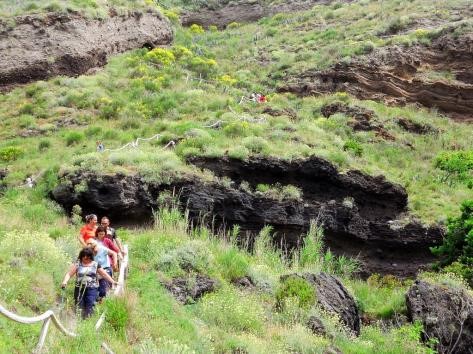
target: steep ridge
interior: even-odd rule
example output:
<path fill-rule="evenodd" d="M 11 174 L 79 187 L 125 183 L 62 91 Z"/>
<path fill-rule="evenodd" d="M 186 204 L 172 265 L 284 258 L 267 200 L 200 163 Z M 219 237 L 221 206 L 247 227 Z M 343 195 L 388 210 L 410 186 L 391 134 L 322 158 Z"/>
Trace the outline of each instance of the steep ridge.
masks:
<path fill-rule="evenodd" d="M 435 107 L 460 121 L 473 121 L 473 77 L 470 69 L 473 64 L 473 33 L 468 33 L 456 38 L 449 34 L 445 34 L 433 41 L 431 46 L 418 45 L 408 48 L 396 46 L 380 49 L 369 55 L 353 59 L 349 62 L 340 62 L 326 70 L 311 70 L 292 77 L 279 88 L 279 92 L 291 92 L 301 95 L 316 95 L 341 91 L 347 92 L 361 99 L 377 100 L 392 105 L 403 105 L 407 103 L 418 103 L 427 107 Z M 451 77 L 440 78 L 438 76 L 446 73 Z M 433 78 L 428 77 L 429 73 L 435 74 Z"/>
<path fill-rule="evenodd" d="M 197 11 L 189 11 L 182 14 L 181 19 L 182 25 L 189 26 L 193 24 L 197 24 L 206 27 L 214 25 L 220 28 L 224 28 L 229 24 L 233 22 L 243 23 L 256 21 L 264 17 L 274 15 L 278 13 L 283 13 L 307 10 L 316 4 L 326 4 L 331 2 L 331 0 L 299 0 L 287 2 L 271 3 L 265 3 L 265 1 L 252 1 L 245 0 L 234 2 L 224 2 L 219 6 L 215 6 L 207 5 Z"/>
<path fill-rule="evenodd" d="M 169 44 L 173 38 L 172 30 L 167 19 L 159 13 L 149 11 L 144 13 L 136 12 L 126 15 L 119 15 L 112 13 L 107 19 L 88 19 L 76 13 L 49 13 L 45 15 L 28 15 L 15 18 L 15 24 L 13 28 L 0 20 L 0 90 L 8 90 L 16 85 L 44 79 L 58 75 L 76 76 L 84 73 L 93 68 L 105 65 L 109 56 L 137 48 Z"/>
<path fill-rule="evenodd" d="M 360 258 L 366 272 L 390 273 L 403 276 L 412 275 L 421 267 L 431 262 L 433 258 L 428 248 L 440 241 L 442 232 L 438 227 L 425 227 L 416 222 L 402 223 L 395 218 L 402 217 L 407 205 L 407 194 L 402 187 L 388 182 L 382 177 L 370 177 L 358 171 L 351 171 L 345 174 L 338 173 L 335 167 L 325 160 L 313 157 L 309 159 L 290 162 L 273 159 L 252 159 L 246 162 L 232 159 L 201 158 L 190 161 L 195 165 L 231 179 L 231 184 L 204 181 L 187 177 L 169 184 L 149 183 L 139 176 L 111 175 L 100 176 L 94 173 L 81 172 L 63 176 L 60 183 L 51 196 L 69 212 L 75 204 L 82 206 L 83 211 L 110 215 L 114 220 L 126 220 L 131 223 L 146 224 L 152 220 L 153 211 L 159 207 L 157 201 L 159 195 L 165 191 L 176 191 L 182 209 L 187 209 L 193 222 L 203 222 L 218 228 L 236 226 L 241 226 L 242 238 L 246 234 L 250 239 L 266 225 L 271 225 L 275 233 L 275 243 L 291 248 L 301 246 L 301 235 L 309 229 L 311 220 L 316 220 L 324 226 L 327 245 L 336 253 Z M 241 185 L 244 180 L 251 186 L 263 183 L 293 184 L 303 192 L 302 199 L 274 199 L 249 190 Z M 88 188 L 75 188 L 85 184 Z"/>

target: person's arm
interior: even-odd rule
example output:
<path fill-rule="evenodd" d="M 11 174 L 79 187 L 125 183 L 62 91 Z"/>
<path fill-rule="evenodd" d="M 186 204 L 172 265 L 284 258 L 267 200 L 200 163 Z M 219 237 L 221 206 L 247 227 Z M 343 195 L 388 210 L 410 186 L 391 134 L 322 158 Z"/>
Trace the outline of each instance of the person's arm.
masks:
<path fill-rule="evenodd" d="M 115 271 L 118 270 L 117 263 L 118 265 L 117 257 L 117 253 L 107 248 L 108 255 L 112 257 L 112 266 Z"/>
<path fill-rule="evenodd" d="M 103 241 L 103 242 L 105 246 L 118 254 L 120 251 L 120 249 L 115 245 L 113 241 L 108 238 L 105 238 Z"/>
<path fill-rule="evenodd" d="M 64 288 L 68 285 L 67 284 L 71 277 L 75 275 L 77 271 L 77 267 L 76 264 L 73 264 L 70 268 L 68 272 L 65 275 L 63 281 L 61 285 L 62 288 Z"/>
<path fill-rule="evenodd" d="M 116 238 L 115 240 L 116 240 L 118 247 L 120 250 L 120 252 L 124 255 L 126 254 L 126 250 L 124 249 L 122 244 L 120 240 L 121 239 Z"/>
<path fill-rule="evenodd" d="M 114 284 L 112 285 L 117 285 L 118 283 L 111 277 L 109 275 L 104 269 L 100 268 L 98 268 L 97 271 L 102 277 L 110 283 Z"/>

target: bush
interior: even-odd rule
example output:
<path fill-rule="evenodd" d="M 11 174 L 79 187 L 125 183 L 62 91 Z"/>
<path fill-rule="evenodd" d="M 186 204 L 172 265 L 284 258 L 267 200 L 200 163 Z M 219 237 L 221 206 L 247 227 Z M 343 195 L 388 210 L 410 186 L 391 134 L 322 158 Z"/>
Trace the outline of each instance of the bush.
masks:
<path fill-rule="evenodd" d="M 160 48 L 155 48 L 147 53 L 144 58 L 156 64 L 158 64 L 164 66 L 168 66 L 175 62 L 176 59 L 174 54 L 172 50 L 168 49 Z"/>
<path fill-rule="evenodd" d="M 72 131 L 68 133 L 67 133 L 65 137 L 67 147 L 68 146 L 70 146 L 76 144 L 80 142 L 84 139 L 84 134 L 80 132 Z"/>
<path fill-rule="evenodd" d="M 196 72 L 205 76 L 209 75 L 215 72 L 217 67 L 217 62 L 214 60 L 201 57 L 193 57 L 190 61 L 188 65 L 190 69 Z"/>
<path fill-rule="evenodd" d="M 226 280 L 232 281 L 243 277 L 247 275 L 249 268 L 249 264 L 245 256 L 236 249 L 231 247 L 230 249 L 226 250 L 221 254 L 217 258 L 217 262 L 220 266 L 222 275 Z"/>
<path fill-rule="evenodd" d="M 473 150 L 469 151 L 465 151 L 445 152 L 440 153 L 434 160 L 434 166 L 446 172 L 447 174 L 446 179 L 452 178 L 452 176 L 462 181 L 464 181 L 470 186 L 473 182 L 473 178 L 472 174 L 473 170 Z"/>
<path fill-rule="evenodd" d="M 349 139 L 344 143 L 343 148 L 344 151 L 350 151 L 356 155 L 357 156 L 362 156 L 363 152 L 363 148 L 361 144 L 355 140 L 351 139 Z"/>
<path fill-rule="evenodd" d="M 459 265 L 463 265 L 472 269 L 473 265 L 473 199 L 462 202 L 461 209 L 461 216 L 454 218 L 449 218 L 447 224 L 447 232 L 442 245 L 430 249 L 436 255 L 442 258 L 436 266 L 443 267 L 450 265 L 450 269 L 465 277 L 470 284 L 473 284 L 473 278 L 471 270 L 465 270 Z"/>
<path fill-rule="evenodd" d="M 107 298 L 105 302 L 106 316 L 106 320 L 111 326 L 121 337 L 125 337 L 125 330 L 128 319 L 129 318 L 127 306 L 125 298 L 113 297 L 115 298 Z"/>
<path fill-rule="evenodd" d="M 192 24 L 190 27 L 190 29 L 191 33 L 196 34 L 203 34 L 205 31 L 203 27 L 197 24 Z"/>
<path fill-rule="evenodd" d="M 7 162 L 11 162 L 16 160 L 24 155 L 24 151 L 22 148 L 14 146 L 8 146 L 10 147 L 5 147 L 0 149 L 0 161 Z"/>
<path fill-rule="evenodd" d="M 291 298 L 297 299 L 298 306 L 304 308 L 309 307 L 315 303 L 316 297 L 315 291 L 311 284 L 304 279 L 298 276 L 290 276 L 282 283 L 276 292 L 276 304 L 277 308 L 281 310 L 284 309 L 286 299 Z"/>
<path fill-rule="evenodd" d="M 66 255 L 56 247 L 54 240 L 50 238 L 47 233 L 30 231 L 14 231 L 6 234 L 0 243 L 0 247 L 3 251 L 0 255 L 0 274 L 8 274 L 8 277 L 2 277 L 2 285 L 0 288 L 0 298 L 8 303 L 18 301 L 31 308 L 36 312 L 45 310 L 51 306 L 55 300 L 55 284 L 58 284 L 61 279 L 68 264 L 68 259 Z"/>
<path fill-rule="evenodd" d="M 244 146 L 251 152 L 256 154 L 263 153 L 263 154 L 268 152 L 269 150 L 269 145 L 268 143 L 264 138 L 251 136 L 246 138 L 242 141 Z"/>
<path fill-rule="evenodd" d="M 48 140 L 41 140 L 38 145 L 38 149 L 39 151 L 43 151 L 49 149 L 51 146 L 51 142 Z"/>
<path fill-rule="evenodd" d="M 200 273 L 207 271 L 212 261 L 209 250 L 202 241 L 193 240 L 162 256 L 157 263 L 157 268 L 170 274 L 179 274 L 183 271 L 187 273 L 192 271 Z"/>

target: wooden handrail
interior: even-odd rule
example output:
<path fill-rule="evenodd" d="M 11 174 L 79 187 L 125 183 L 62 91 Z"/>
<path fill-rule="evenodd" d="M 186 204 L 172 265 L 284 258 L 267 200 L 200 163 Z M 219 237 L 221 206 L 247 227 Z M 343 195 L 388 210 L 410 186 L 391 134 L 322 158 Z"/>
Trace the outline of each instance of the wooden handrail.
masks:
<path fill-rule="evenodd" d="M 25 324 L 33 324 L 43 322 L 38 342 L 32 353 L 39 353 L 42 351 L 45 341 L 51 322 L 65 335 L 71 337 L 77 337 L 77 334 L 66 329 L 51 309 L 38 316 L 28 317 L 18 315 L 8 310 L 0 304 L 0 314 L 9 319 L 18 323 Z M 112 296 L 117 296 L 124 292 L 125 284 L 124 284 L 129 261 L 128 246 L 125 244 L 124 249 L 126 253 L 121 263 L 118 280 L 118 284 L 113 293 Z M 105 311 L 100 317 L 94 328 L 98 331 L 104 322 L 105 320 Z M 104 343 L 102 343 L 102 348 L 109 354 L 113 354 L 113 351 Z"/>

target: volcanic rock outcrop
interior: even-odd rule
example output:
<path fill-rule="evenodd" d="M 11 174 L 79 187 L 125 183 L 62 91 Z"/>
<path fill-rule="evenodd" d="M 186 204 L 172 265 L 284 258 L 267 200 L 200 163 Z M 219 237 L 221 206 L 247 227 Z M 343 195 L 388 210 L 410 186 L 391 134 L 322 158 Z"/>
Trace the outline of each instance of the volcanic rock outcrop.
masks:
<path fill-rule="evenodd" d="M 88 19 L 76 13 L 61 14 L 57 13 L 49 13 L 45 15 L 28 15 L 15 18 L 15 26 L 12 27 L 0 20 L 0 90 L 6 90 L 16 85 L 44 79 L 57 75 L 64 75 L 75 76 L 86 73 L 90 69 L 105 65 L 109 56 L 137 48 L 169 44 L 173 38 L 172 30 L 167 19 L 159 13 L 153 12 L 135 12 L 128 15 L 121 15 L 111 14 L 107 19 Z"/>
<path fill-rule="evenodd" d="M 348 122 L 348 125 L 355 131 L 374 131 L 377 136 L 387 140 L 395 140 L 395 138 L 381 125 L 374 121 L 375 112 L 366 108 L 357 106 L 351 106 L 338 102 L 333 102 L 335 103 L 328 104 L 322 107 L 321 112 L 324 117 L 328 118 L 337 113 L 341 113 L 351 118 Z"/>
<path fill-rule="evenodd" d="M 317 274 L 307 273 L 301 276 L 315 288 L 317 303 L 326 311 L 337 314 L 346 327 L 358 336 L 360 332 L 360 323 L 361 323 L 358 309 L 354 299 L 340 281 L 333 276 L 323 273 Z M 297 275 L 288 275 L 291 276 L 299 276 Z"/>
<path fill-rule="evenodd" d="M 52 197 L 69 211 L 76 204 L 81 206 L 83 211 L 109 215 L 114 219 L 142 224 L 152 220 L 152 211 L 157 209 L 157 197 L 164 191 L 176 191 L 182 207 L 188 210 L 190 217 L 194 220 L 228 228 L 234 225 L 240 225 L 243 234 L 255 235 L 266 225 L 274 226 L 275 242 L 283 242 L 290 247 L 300 246 L 302 234 L 309 229 L 311 220 L 317 220 L 325 228 L 325 243 L 336 253 L 355 257 L 359 256 L 367 272 L 389 273 L 397 275 L 412 275 L 422 266 L 432 261 L 433 257 L 428 248 L 441 240 L 441 229 L 434 227 L 425 227 L 416 222 L 402 223 L 396 219 L 403 215 L 407 206 L 407 195 L 403 187 L 388 182 L 382 177 L 372 177 L 354 170 L 342 175 L 330 162 L 314 157 L 306 160 L 297 160 L 290 162 L 274 159 L 253 158 L 247 161 L 224 158 L 198 158 L 191 161 L 196 166 L 210 170 L 219 177 L 226 177 L 233 181 L 231 185 L 214 182 L 205 182 L 195 178 L 184 178 L 169 184 L 150 183 L 137 176 L 114 175 L 110 176 L 84 172 L 63 176 L 61 184 L 52 192 Z M 242 187 L 241 182 L 245 182 L 254 190 L 258 184 L 270 184 L 293 185 L 300 189 L 303 195 L 301 199 L 289 199 L 275 200 Z M 87 188 L 74 188 L 79 184 Z"/>
<path fill-rule="evenodd" d="M 200 298 L 207 293 L 212 292 L 216 289 L 217 281 L 208 277 L 204 275 L 196 275 L 195 278 L 188 278 L 180 277 L 174 278 L 170 281 L 163 284 L 166 288 L 174 297 L 178 301 L 183 304 L 188 304 L 194 302 Z"/>
<path fill-rule="evenodd" d="M 422 281 L 416 281 L 414 285 L 410 288 L 406 296 L 408 315 L 412 321 L 420 320 L 423 324 L 424 332 L 424 340 L 436 338 L 439 340 L 437 347 L 439 353 L 448 353 L 469 354 L 473 354 L 473 297 L 464 290 L 452 288 L 445 286 L 435 285 Z"/>
<path fill-rule="evenodd" d="M 268 3 L 263 1 L 255 1 L 244 0 L 236 2 L 220 1 L 216 4 L 209 3 L 195 11 L 189 11 L 182 14 L 181 19 L 182 25 L 189 26 L 193 24 L 197 24 L 206 27 L 214 25 L 220 28 L 224 28 L 229 24 L 233 22 L 243 23 L 256 21 L 264 17 L 274 15 L 278 13 L 283 13 L 307 10 L 317 4 L 323 4 L 330 3 L 332 0 L 300 0 L 285 2 Z"/>
<path fill-rule="evenodd" d="M 416 45 L 409 48 L 396 46 L 379 49 L 370 55 L 354 58 L 349 62 L 340 62 L 326 70 L 311 70 L 290 78 L 286 78 L 289 83 L 281 85 L 279 92 L 291 92 L 301 95 L 316 95 L 341 91 L 349 93 L 360 99 L 383 101 L 387 104 L 402 105 L 408 103 L 418 103 L 427 107 L 435 107 L 448 114 L 454 119 L 465 121 L 473 121 L 473 76 L 471 69 L 473 62 L 473 33 L 465 34 L 457 38 L 447 33 L 434 40 L 430 46 Z M 445 72 L 449 73 L 453 77 L 438 78 Z M 428 74 L 435 74 L 431 79 Z"/>

